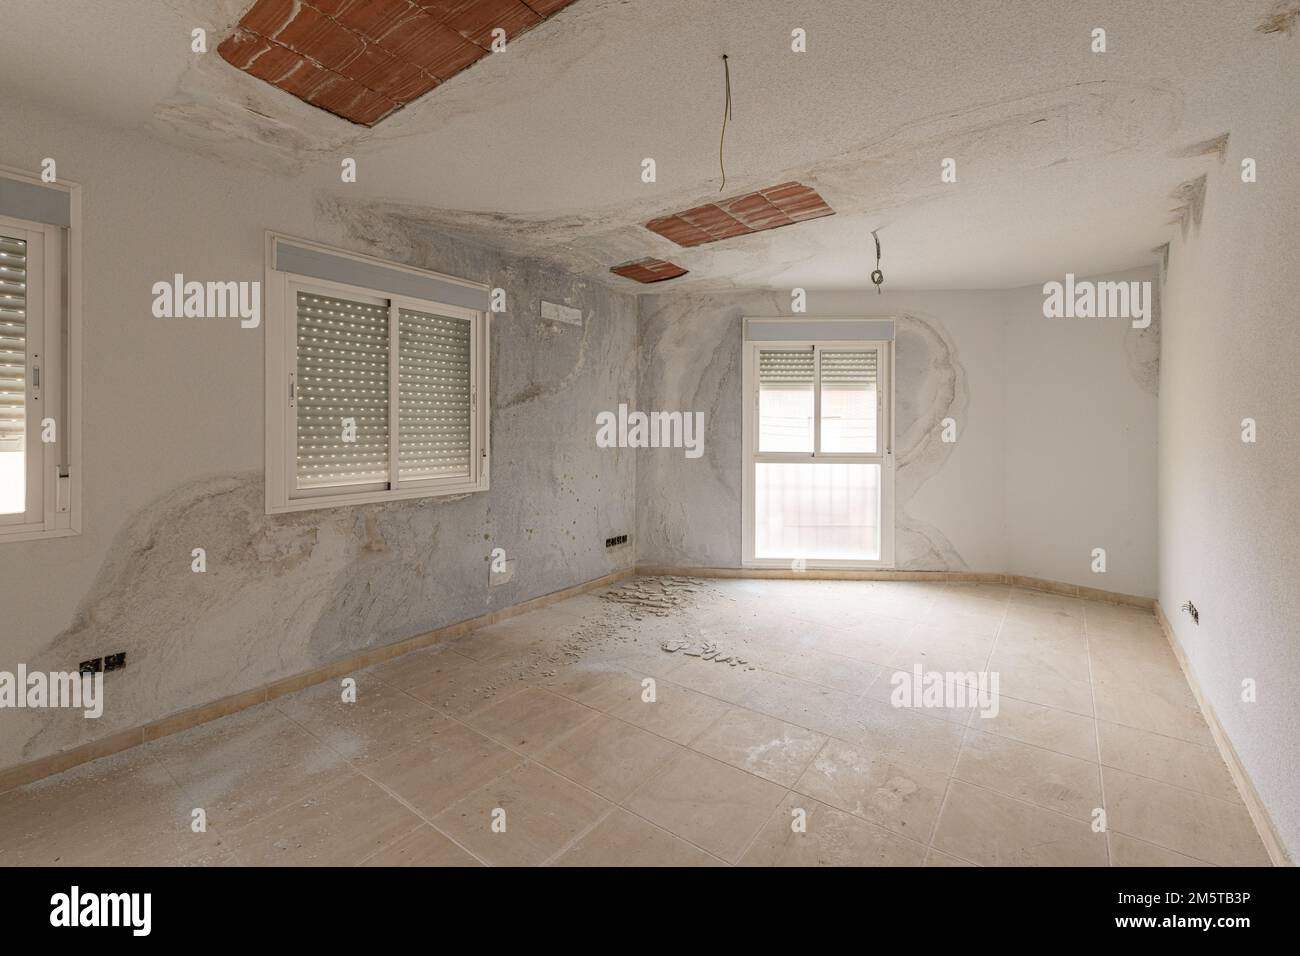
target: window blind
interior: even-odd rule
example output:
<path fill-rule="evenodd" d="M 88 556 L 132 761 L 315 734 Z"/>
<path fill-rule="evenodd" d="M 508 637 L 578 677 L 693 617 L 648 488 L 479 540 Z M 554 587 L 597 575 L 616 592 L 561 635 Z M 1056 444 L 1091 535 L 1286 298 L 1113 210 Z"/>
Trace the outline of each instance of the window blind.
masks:
<path fill-rule="evenodd" d="M 26 420 L 27 250 L 25 241 L 0 235 L 0 452 L 23 452 L 25 448 Z"/>
<path fill-rule="evenodd" d="M 471 321 L 399 308 L 399 480 L 417 480 L 447 477 L 469 477 L 471 470 L 471 425 L 472 403 L 471 358 Z"/>
<path fill-rule="evenodd" d="M 874 388 L 877 381 L 877 351 L 872 349 L 861 351 L 822 351 L 821 356 L 821 382 L 823 388 Z"/>
<path fill-rule="evenodd" d="M 297 487 L 303 489 L 389 481 L 389 354 L 388 307 L 299 291 L 297 295 Z M 355 419 L 355 441 L 344 441 L 344 419 Z"/>
<path fill-rule="evenodd" d="M 810 349 L 788 351 L 762 350 L 759 354 L 759 383 L 761 387 L 774 388 L 812 388 L 814 380 L 814 352 Z"/>

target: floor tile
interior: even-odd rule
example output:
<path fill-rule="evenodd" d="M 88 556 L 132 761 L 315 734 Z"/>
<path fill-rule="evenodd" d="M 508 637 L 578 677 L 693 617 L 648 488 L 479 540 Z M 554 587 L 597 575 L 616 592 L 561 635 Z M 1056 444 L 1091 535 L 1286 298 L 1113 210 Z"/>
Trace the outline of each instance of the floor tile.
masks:
<path fill-rule="evenodd" d="M 221 854 L 221 837 L 214 832 L 195 834 L 191 828 L 193 804 L 145 748 L 136 748 L 0 794 L 0 866 L 123 866 L 171 863 L 185 853 L 211 857 Z"/>
<path fill-rule="evenodd" d="M 446 725 L 447 719 L 431 707 L 397 688 L 361 672 L 356 678 L 356 702 L 345 702 L 338 682 L 332 681 L 273 701 L 275 708 L 348 760 L 373 760 L 409 744 Z"/>
<path fill-rule="evenodd" d="M 932 845 L 940 851 L 984 866 L 1107 866 L 1107 852 L 1104 834 L 1092 832 L 1090 824 L 958 781 L 952 780 Z"/>
<path fill-rule="evenodd" d="M 638 684 L 621 702 L 609 708 L 608 714 L 681 744 L 688 744 L 729 709 L 726 703 L 661 679 L 654 684 L 654 697 L 652 701 L 644 699 L 646 689 Z"/>
<path fill-rule="evenodd" d="M 465 723 L 487 736 L 514 750 L 529 756 L 535 756 L 561 736 L 597 716 L 598 712 L 581 704 L 542 689 L 526 688 L 510 696 L 489 704 L 464 718 Z"/>
<path fill-rule="evenodd" d="M 956 722 L 922 714 L 910 708 L 895 707 L 869 698 L 863 698 L 829 719 L 831 736 L 863 749 L 881 753 L 919 768 L 947 774 L 955 764 L 962 743 L 963 727 Z"/>
<path fill-rule="evenodd" d="M 469 794 L 433 818 L 432 823 L 478 857 L 493 865 L 526 866 L 541 864 L 567 847 L 572 840 L 595 823 L 613 805 L 539 765 L 530 763 L 516 768 Z M 493 830 L 494 821 L 504 821 L 504 830 Z"/>
<path fill-rule="evenodd" d="M 1055 708 L 1022 701 L 1004 695 L 1000 698 L 998 715 L 989 719 L 976 715 L 971 722 L 972 729 L 996 734 L 1083 759 L 1095 761 L 1097 757 L 1095 721 L 1090 718 Z"/>
<path fill-rule="evenodd" d="M 1090 822 L 1095 809 L 1102 807 L 1100 768 L 1096 763 L 1050 751 L 1004 737 L 972 730 L 967 735 L 954 775 L 958 779 Z"/>
<path fill-rule="evenodd" d="M 785 787 L 791 787 L 827 740 L 826 736 L 758 713 L 734 707 L 692 743 L 692 749 Z"/>
<path fill-rule="evenodd" d="M 1101 760 L 1104 765 L 1148 777 L 1235 803 L 1242 802 L 1227 768 L 1217 750 L 1147 731 L 1102 721 L 1098 723 L 1101 751 Z"/>
<path fill-rule="evenodd" d="M 939 812 L 947 782 L 947 775 L 902 763 L 884 754 L 833 740 L 828 742 L 794 786 L 795 791 L 879 825 L 922 844 L 928 843 L 933 826 Z"/>
<path fill-rule="evenodd" d="M 230 845 L 243 864 L 254 866 L 347 866 L 359 864 L 378 850 L 411 832 L 421 823 L 420 818 L 373 783 L 356 773 L 346 779 L 236 830 L 230 837 Z"/>
<path fill-rule="evenodd" d="M 445 728 L 415 744 L 409 745 L 372 763 L 358 765 L 366 775 L 388 787 L 426 816 L 434 815 L 474 790 L 522 763 L 524 758 L 473 730 L 460 724 L 450 722 Z"/>
<path fill-rule="evenodd" d="M 1270 860 L 1244 805 L 1223 801 L 1105 766 L 1103 774 L 1109 828 L 1191 857 L 1221 866 L 1269 866 Z"/>
<path fill-rule="evenodd" d="M 628 809 L 728 862 L 736 862 L 783 796 L 783 788 L 700 754 L 685 752 L 676 757 L 624 802 Z"/>
<path fill-rule="evenodd" d="M 1143 686 L 1098 682 L 1095 687 L 1096 716 L 1101 720 L 1125 725 L 1180 739 L 1207 747 L 1214 746 L 1213 740 L 1203 716 L 1190 699 L 1186 702 L 1172 702 L 1149 685 Z"/>
<path fill-rule="evenodd" d="M 772 815 L 740 862 L 746 866 L 882 866 L 893 867 L 921 865 L 925 855 L 925 847 L 857 817 L 798 794 L 789 794 Z M 798 818 L 793 811 L 802 811 Z"/>
<path fill-rule="evenodd" d="M 1109 845 L 1111 865 L 1119 867 L 1207 867 L 1209 864 L 1128 836 L 1114 831 L 1109 831 L 1107 835 Z"/>
<path fill-rule="evenodd" d="M 194 805 L 205 810 L 209 826 L 224 830 L 234 829 L 351 776 L 346 758 L 295 724 L 269 704 L 263 705 L 155 742 L 149 748 Z"/>
<path fill-rule="evenodd" d="M 473 867 L 483 865 L 470 854 L 430 826 L 425 824 L 370 856 L 361 865 L 368 867 Z"/>
<path fill-rule="evenodd" d="M 624 866 L 641 867 L 684 867 L 725 865 L 721 861 L 668 832 L 620 808 L 612 812 L 556 859 L 552 865 L 606 867 Z"/>
<path fill-rule="evenodd" d="M 539 762 L 578 784 L 614 802 L 621 801 L 680 749 L 678 745 L 613 717 L 598 715 L 595 719 L 584 722 L 561 737 L 537 756 Z"/>

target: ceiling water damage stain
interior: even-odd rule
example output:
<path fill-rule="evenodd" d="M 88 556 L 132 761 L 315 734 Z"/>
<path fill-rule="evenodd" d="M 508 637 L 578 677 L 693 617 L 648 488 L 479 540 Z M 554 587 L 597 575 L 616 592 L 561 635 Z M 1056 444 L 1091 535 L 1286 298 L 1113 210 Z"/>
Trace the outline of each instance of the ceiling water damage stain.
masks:
<path fill-rule="evenodd" d="M 256 0 L 217 49 L 221 57 L 230 64 L 314 106 L 360 125 L 371 126 L 427 93 L 566 6 L 574 0 Z"/>
<path fill-rule="evenodd" d="M 1265 34 L 1283 33 L 1290 36 L 1300 21 L 1300 0 L 1281 0 L 1274 7 L 1267 18 L 1256 27 L 1257 32 Z"/>
<path fill-rule="evenodd" d="M 1203 174 L 1198 177 L 1180 184 L 1171 194 L 1171 198 L 1180 204 L 1172 210 L 1173 218 L 1169 220 L 1170 224 L 1178 225 L 1185 237 L 1190 225 L 1199 226 L 1201 222 L 1207 185 L 1207 176 Z"/>
<path fill-rule="evenodd" d="M 1215 137 L 1193 144 L 1175 153 L 1176 158 L 1191 158 L 1210 155 L 1216 155 L 1221 161 L 1226 154 L 1230 133 L 1226 132 Z"/>
<path fill-rule="evenodd" d="M 650 221 L 645 227 L 684 247 L 690 247 L 790 225 L 799 222 L 834 215 L 834 211 L 816 191 L 798 182 L 787 182 L 718 202 L 712 202 Z"/>

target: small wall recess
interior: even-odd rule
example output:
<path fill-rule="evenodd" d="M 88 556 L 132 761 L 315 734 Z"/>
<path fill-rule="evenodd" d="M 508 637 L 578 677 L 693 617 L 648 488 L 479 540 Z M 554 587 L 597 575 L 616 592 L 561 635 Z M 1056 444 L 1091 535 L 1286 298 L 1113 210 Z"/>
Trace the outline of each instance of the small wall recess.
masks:
<path fill-rule="evenodd" d="M 125 667 L 126 659 L 126 652 L 120 652 L 105 656 L 103 668 L 105 672 L 121 669 Z"/>
<path fill-rule="evenodd" d="M 618 536 L 607 538 L 605 541 L 605 546 L 607 549 L 628 543 L 628 536 L 625 534 Z"/>
<path fill-rule="evenodd" d="M 1192 619 L 1194 624 L 1199 625 L 1199 614 L 1198 610 L 1192 602 L 1188 601 L 1180 608 L 1185 612 L 1189 613 Z"/>
<path fill-rule="evenodd" d="M 97 673 L 103 670 L 103 658 L 96 658 L 80 662 L 78 666 L 79 673 Z"/>

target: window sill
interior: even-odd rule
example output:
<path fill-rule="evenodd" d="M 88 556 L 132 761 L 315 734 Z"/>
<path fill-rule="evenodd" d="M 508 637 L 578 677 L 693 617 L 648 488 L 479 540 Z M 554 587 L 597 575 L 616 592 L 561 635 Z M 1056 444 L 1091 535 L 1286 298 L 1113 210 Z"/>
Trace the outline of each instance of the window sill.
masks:
<path fill-rule="evenodd" d="M 489 490 L 488 480 L 478 481 L 467 481 L 446 485 L 433 490 L 428 487 L 409 489 L 375 491 L 297 498 L 276 501 L 268 497 L 266 514 L 277 514 L 337 508 L 425 498 L 442 499 L 461 496 Z"/>
<path fill-rule="evenodd" d="M 69 528 L 40 529 L 25 528 L 21 530 L 6 531 L 0 528 L 0 545 L 10 542 L 32 541 L 50 538 L 58 538 L 76 536 L 81 534 L 80 528 Z"/>

